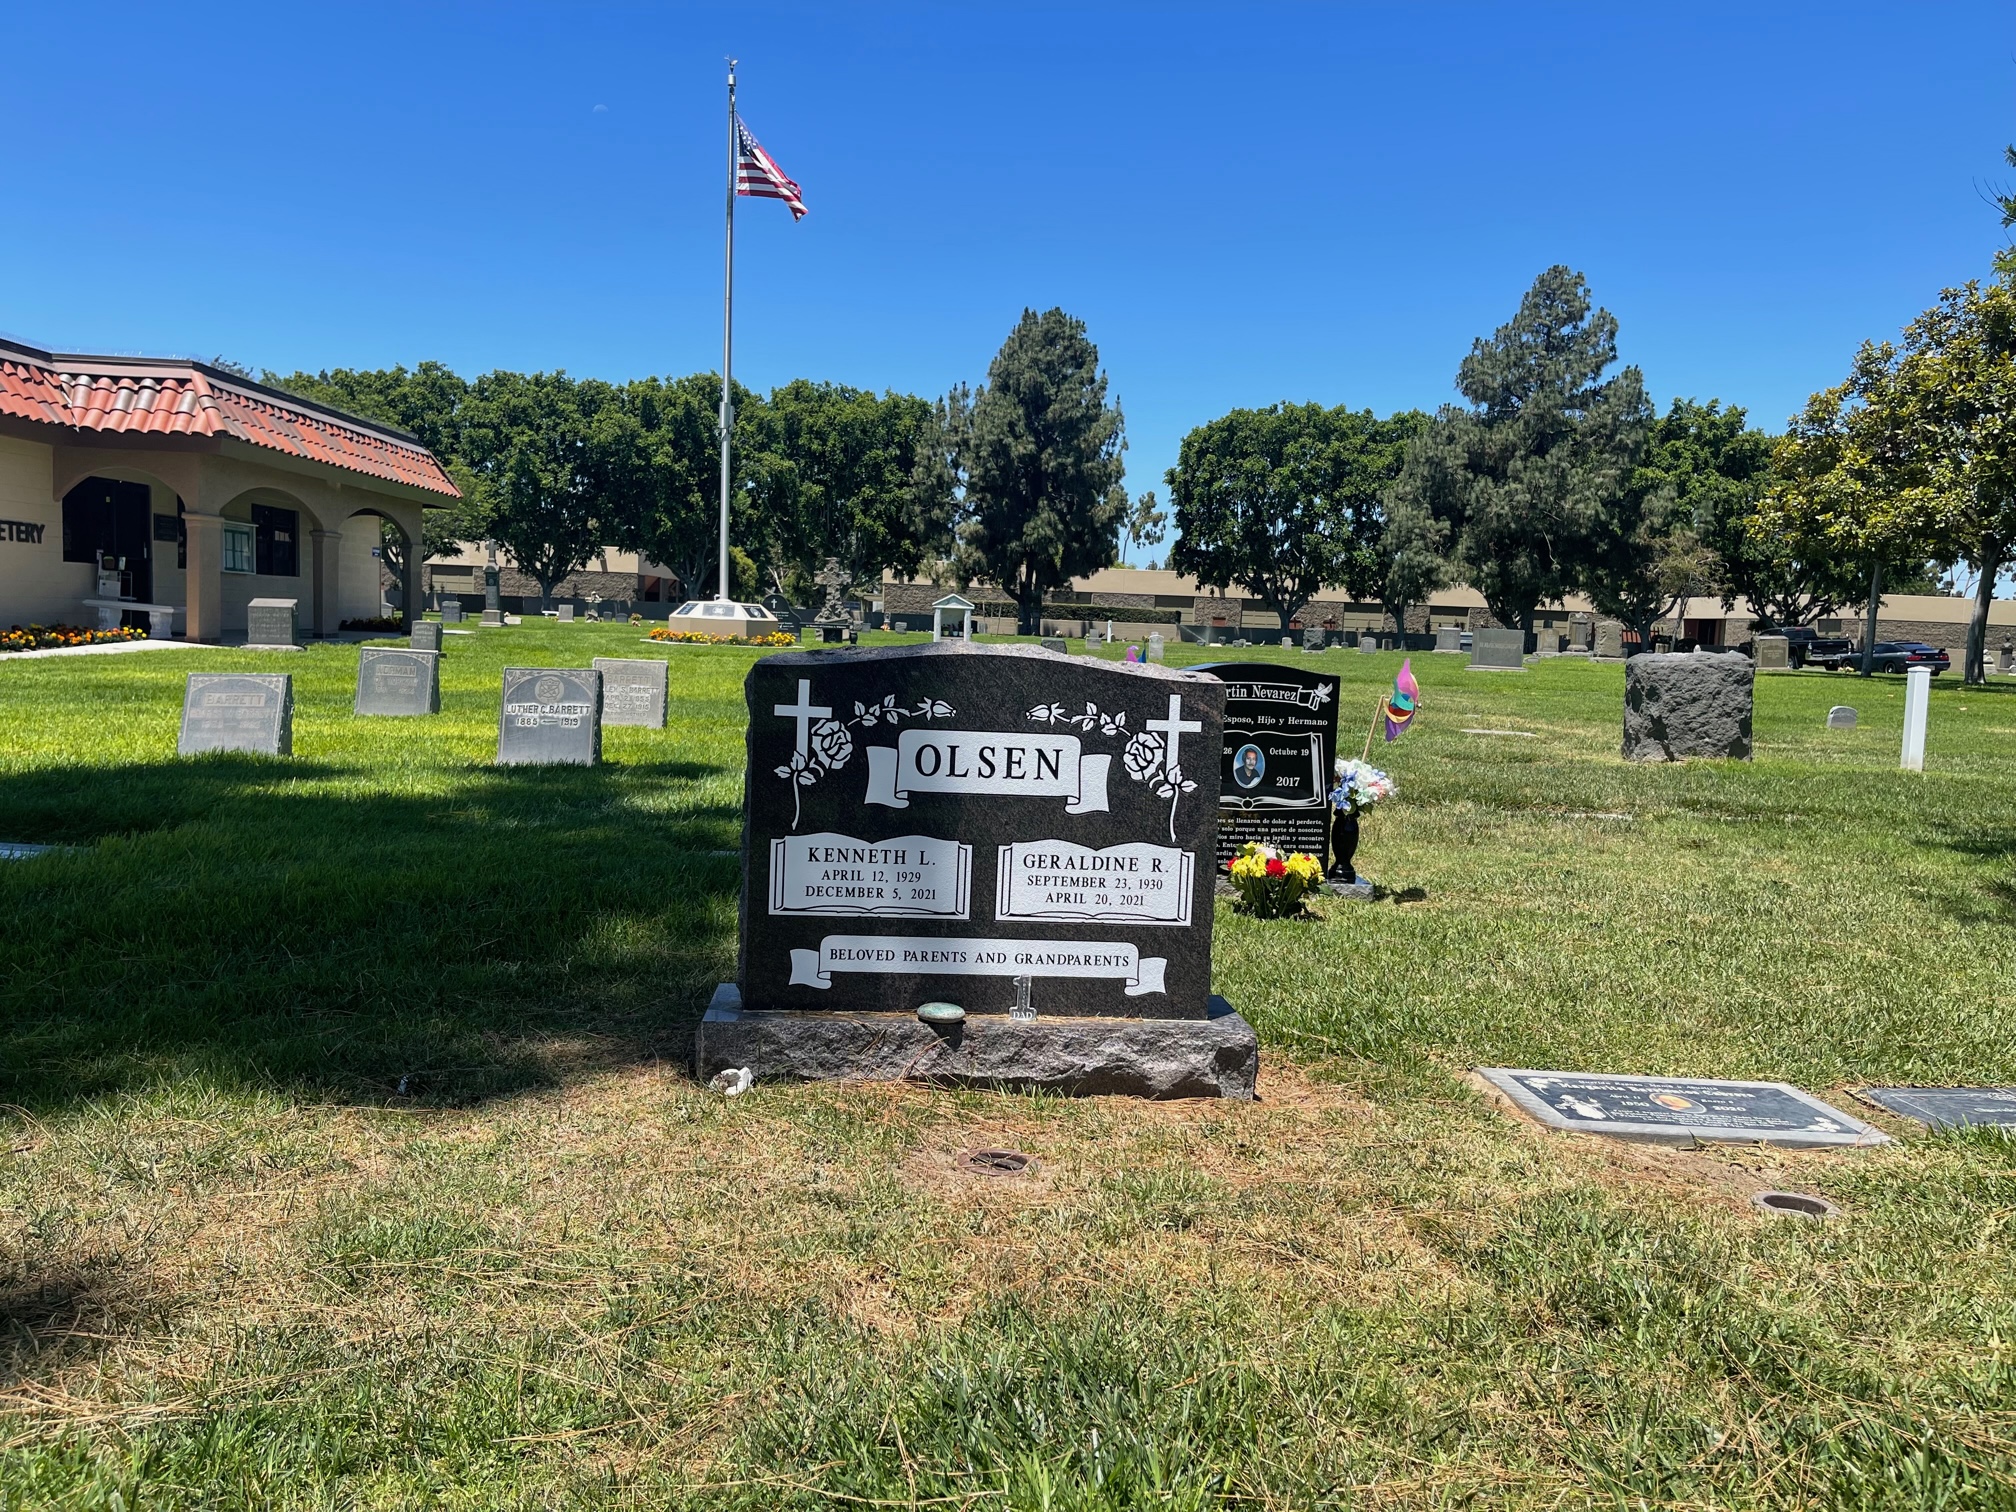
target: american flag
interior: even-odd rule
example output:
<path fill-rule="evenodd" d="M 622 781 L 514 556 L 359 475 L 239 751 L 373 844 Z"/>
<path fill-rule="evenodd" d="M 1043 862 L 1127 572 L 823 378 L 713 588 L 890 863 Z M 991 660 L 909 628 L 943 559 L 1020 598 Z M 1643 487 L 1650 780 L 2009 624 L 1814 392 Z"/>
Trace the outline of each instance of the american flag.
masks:
<path fill-rule="evenodd" d="M 741 196 L 770 198 L 785 201 L 796 221 L 807 213 L 798 184 L 785 175 L 775 161 L 761 146 L 738 117 L 736 121 L 738 144 L 736 182 L 736 193 Z"/>

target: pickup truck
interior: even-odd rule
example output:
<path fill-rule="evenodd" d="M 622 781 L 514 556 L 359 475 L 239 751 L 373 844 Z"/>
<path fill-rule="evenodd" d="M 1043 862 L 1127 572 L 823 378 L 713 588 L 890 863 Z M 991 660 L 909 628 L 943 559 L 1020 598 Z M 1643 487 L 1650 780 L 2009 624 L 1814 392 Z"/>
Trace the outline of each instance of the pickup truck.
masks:
<path fill-rule="evenodd" d="M 1835 670 L 1860 668 L 1861 653 L 1852 640 L 1845 637 L 1813 637 L 1802 642 L 1795 641 L 1789 648 L 1793 665 Z"/>

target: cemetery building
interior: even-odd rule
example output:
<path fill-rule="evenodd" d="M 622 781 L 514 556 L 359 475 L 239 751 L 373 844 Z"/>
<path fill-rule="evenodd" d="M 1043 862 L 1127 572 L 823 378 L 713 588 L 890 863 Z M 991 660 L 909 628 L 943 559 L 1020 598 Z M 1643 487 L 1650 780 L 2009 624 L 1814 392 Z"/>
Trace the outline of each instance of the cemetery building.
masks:
<path fill-rule="evenodd" d="M 555 584 L 545 607 L 571 604 L 580 612 L 599 605 L 604 613 L 640 613 L 649 618 L 664 618 L 669 610 L 692 596 L 674 569 L 648 560 L 636 552 L 603 546 L 583 566 Z M 432 606 L 458 601 L 468 613 L 483 609 L 489 552 L 483 541 L 456 542 L 452 552 L 432 559 L 424 565 L 421 588 L 426 603 Z M 501 551 L 496 555 L 500 606 L 507 613 L 538 613 L 542 607 L 540 584 Z M 710 582 L 698 596 L 712 596 Z"/>
<path fill-rule="evenodd" d="M 186 359 L 68 355 L 0 341 L 0 625 L 124 623 L 209 643 L 244 635 L 253 599 L 296 599 L 303 632 L 333 634 L 343 620 L 381 615 L 382 522 L 390 521 L 408 544 L 420 542 L 422 513 L 460 496 L 436 458 L 410 435 Z M 418 550 L 405 552 L 416 592 Z"/>

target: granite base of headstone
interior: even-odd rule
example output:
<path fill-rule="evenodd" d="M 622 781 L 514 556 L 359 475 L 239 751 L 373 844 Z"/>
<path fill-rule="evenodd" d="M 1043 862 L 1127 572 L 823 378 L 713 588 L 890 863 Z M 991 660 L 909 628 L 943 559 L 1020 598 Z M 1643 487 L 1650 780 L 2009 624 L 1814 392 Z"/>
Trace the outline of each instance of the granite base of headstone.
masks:
<path fill-rule="evenodd" d="M 1627 760 L 1674 761 L 1695 757 L 1746 760 L 1751 759 L 1755 669 L 1749 659 L 1737 654 L 1700 652 L 1656 653 L 1634 657 L 1627 662 L 1622 752 Z"/>
<path fill-rule="evenodd" d="M 1044 1017 L 1022 1022 L 1003 1014 L 971 1015 L 957 1025 L 928 1025 L 912 1015 L 877 1012 L 768 1012 L 744 1009 L 736 984 L 722 983 L 695 1034 L 694 1074 L 703 1084 L 728 1068 L 749 1068 L 759 1080 L 915 1081 L 938 1086 L 1149 1098 L 1254 1098 L 1259 1059 L 1257 1035 L 1223 997 L 1212 996 L 1204 1019 Z"/>
<path fill-rule="evenodd" d="M 497 765 L 597 765 L 601 756 L 602 674 L 592 669 L 504 668 Z"/>
<path fill-rule="evenodd" d="M 501 611 L 487 609 L 482 611 L 480 623 L 482 627 L 491 628 L 501 628 L 503 624 L 503 619 Z"/>
<path fill-rule="evenodd" d="M 298 625 L 298 599 L 256 598 L 250 601 L 247 608 L 247 649 L 301 649 Z"/>
<path fill-rule="evenodd" d="M 443 626 L 441 622 L 418 620 L 410 624 L 409 645 L 411 649 L 438 653 L 442 650 Z"/>
<path fill-rule="evenodd" d="M 411 649 L 365 647 L 361 649 L 353 710 L 358 716 L 421 716 L 439 713 L 438 652 Z"/>
<path fill-rule="evenodd" d="M 1598 660 L 1621 660 L 1624 656 L 1623 625 L 1614 621 L 1599 621 L 1595 627 L 1593 656 Z"/>
<path fill-rule="evenodd" d="M 1551 1128 L 1630 1140 L 1677 1145 L 1756 1143 L 1793 1148 L 1882 1145 L 1891 1139 L 1871 1125 L 1786 1083 L 1679 1078 L 1482 1067 L 1476 1073 L 1504 1094 L 1522 1111 Z"/>
<path fill-rule="evenodd" d="M 1791 670 L 1789 639 L 1781 635 L 1759 635 L 1754 638 L 1755 666 L 1758 671 Z"/>
<path fill-rule="evenodd" d="M 1524 655 L 1525 635 L 1516 629 L 1480 628 L 1472 633 L 1471 659 L 1467 667 L 1473 670 L 1523 670 L 1525 666 Z"/>
<path fill-rule="evenodd" d="M 1355 880 L 1348 882 L 1337 879 L 1324 880 L 1322 896 L 1351 901 L 1368 901 L 1374 898 L 1377 885 L 1370 879 L 1360 874 Z"/>
<path fill-rule="evenodd" d="M 177 751 L 182 757 L 221 751 L 273 756 L 291 756 L 292 687 L 290 674 L 188 674 Z"/>
<path fill-rule="evenodd" d="M 663 728 L 666 723 L 668 696 L 668 662 L 658 658 L 626 659 L 595 657 L 590 664 L 602 676 L 602 708 L 601 721 L 604 726 L 630 726 Z"/>
<path fill-rule="evenodd" d="M 2016 1086 L 1988 1087 L 1946 1087 L 1900 1086 L 1862 1088 L 1858 1095 L 1870 1103 L 1898 1116 L 1910 1118 L 1936 1130 L 1990 1127 L 2016 1131 Z"/>

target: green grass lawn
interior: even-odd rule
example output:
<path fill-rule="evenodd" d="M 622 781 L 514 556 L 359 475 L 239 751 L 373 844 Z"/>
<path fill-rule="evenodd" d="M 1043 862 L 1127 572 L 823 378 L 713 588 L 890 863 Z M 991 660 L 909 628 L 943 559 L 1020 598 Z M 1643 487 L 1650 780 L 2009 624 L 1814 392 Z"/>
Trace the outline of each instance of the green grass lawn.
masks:
<path fill-rule="evenodd" d="M 1788 673 L 1759 679 L 1755 762 L 1643 768 L 1618 759 L 1623 671 L 1561 658 L 1519 674 L 1469 674 L 1460 657 L 1416 655 L 1424 712 L 1386 759 L 1402 796 L 1367 820 L 1360 862 L 1382 895 L 1288 924 L 1217 913 L 1216 983 L 1261 1033 L 1262 1101 L 1252 1105 L 1074 1100 L 880 1086 L 769 1086 L 730 1101 L 693 1086 L 681 1067 L 709 990 L 733 971 L 746 649 L 645 647 L 626 626 L 537 625 L 448 637 L 439 718 L 354 720 L 355 646 L 0 661 L 0 838 L 77 847 L 0 871 L 0 1508 L 26 1507 L 1307 1507 L 2016 1507 L 2016 1140 L 1922 1133 L 1847 1100 L 1864 1082 L 2016 1082 L 2016 686 L 1934 686 L 1927 773 L 1898 773 L 1902 681 Z M 1476 1063 L 1787 1079 L 1865 1113 L 1901 1142 L 1855 1152 L 1665 1151 L 1551 1134 L 1509 1117 L 1465 1078 Z M 670 658 L 670 728 L 608 730 L 599 770 L 492 768 L 503 665 L 584 665 L 592 654 Z M 239 668 L 295 674 L 292 760 L 174 757 L 183 676 Z M 1239 653 L 1320 665 L 1345 677 L 1344 725 L 1362 729 L 1398 655 Z M 1760 1216 L 1747 1199 L 1766 1185 L 1824 1193 L 1844 1210 L 1827 1224 Z M 961 1175 L 954 1155 L 979 1143 L 1029 1150 L 1041 1170 L 1009 1181 Z M 1824 729 L 1832 702 L 1860 709 L 1857 731 Z"/>

